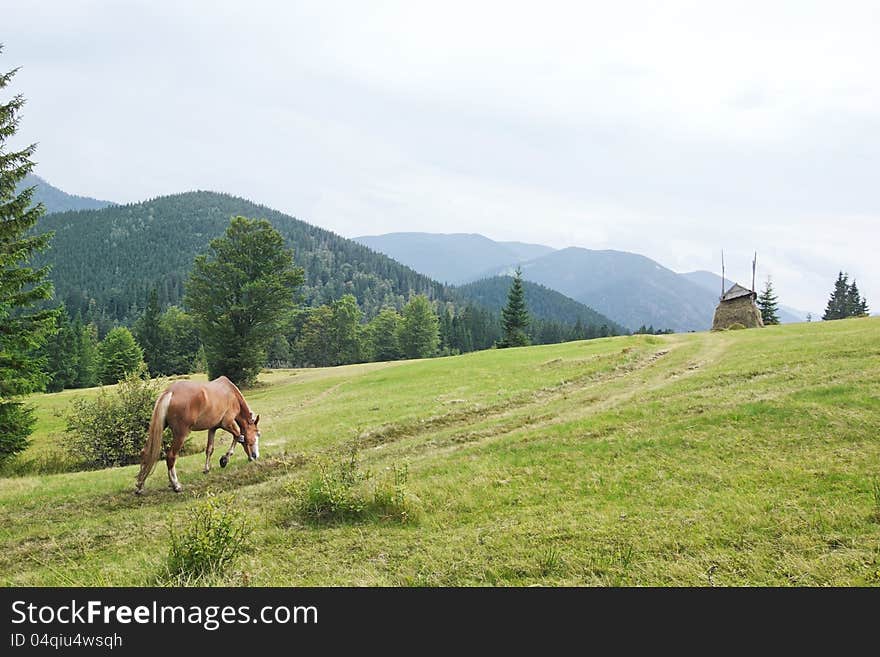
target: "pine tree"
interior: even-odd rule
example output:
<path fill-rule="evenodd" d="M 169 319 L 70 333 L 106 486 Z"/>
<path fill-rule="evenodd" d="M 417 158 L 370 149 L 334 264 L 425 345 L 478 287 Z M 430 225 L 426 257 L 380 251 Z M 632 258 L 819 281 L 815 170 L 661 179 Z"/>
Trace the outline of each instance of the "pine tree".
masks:
<path fill-rule="evenodd" d="M 498 345 L 500 347 L 511 347 L 524 346 L 530 344 L 527 332 L 530 320 L 525 301 L 525 296 L 522 283 L 521 270 L 517 268 L 508 296 L 507 304 L 502 311 L 502 338 Z"/>
<path fill-rule="evenodd" d="M 403 354 L 407 358 L 427 358 L 435 355 L 439 344 L 439 320 L 433 309 L 429 300 L 423 295 L 414 295 L 403 309 L 399 340 Z"/>
<path fill-rule="evenodd" d="M 764 288 L 758 297 L 757 304 L 760 311 L 764 325 L 777 325 L 780 323 L 778 313 L 778 304 L 770 276 L 766 280 Z"/>
<path fill-rule="evenodd" d="M 841 319 L 846 317 L 846 299 L 849 291 L 848 276 L 841 271 L 836 282 L 822 319 L 829 320 Z"/>
<path fill-rule="evenodd" d="M 862 316 L 867 314 L 867 306 L 866 302 L 862 300 L 855 278 L 849 287 L 848 287 L 844 303 L 844 309 L 845 317 L 855 317 Z"/>
<path fill-rule="evenodd" d="M 100 382 L 105 385 L 114 384 L 123 379 L 129 374 L 138 370 L 143 362 L 143 354 L 130 331 L 124 327 L 118 327 L 111 330 L 100 344 L 98 349 L 100 369 Z"/>
<path fill-rule="evenodd" d="M 32 410 L 21 402 L 21 396 L 44 388 L 46 378 L 39 359 L 34 356 L 54 327 L 56 310 L 38 309 L 39 304 L 52 297 L 52 285 L 47 279 L 48 267 L 33 269 L 29 264 L 34 256 L 48 246 L 52 234 L 34 234 L 34 228 L 45 210 L 41 204 L 31 207 L 34 188 L 28 188 L 16 193 L 16 186 L 34 167 L 31 158 L 35 151 L 35 144 L 16 151 L 6 152 L 6 143 L 17 131 L 20 111 L 25 102 L 22 96 L 17 95 L 6 103 L 0 103 L 0 462 L 25 449 L 35 421 Z M 0 73 L 0 91 L 6 88 L 16 73 L 15 69 L 7 73 Z"/>
<path fill-rule="evenodd" d="M 158 289 L 152 288 L 147 306 L 140 318 L 134 323 L 133 332 L 136 339 L 143 352 L 143 356 L 151 375 L 155 376 L 169 373 L 164 359 L 169 347 L 162 330 L 161 321 L 161 311 L 158 299 Z"/>
<path fill-rule="evenodd" d="M 186 289 L 186 303 L 197 320 L 208 363 L 209 378 L 225 375 L 240 386 L 252 385 L 266 361 L 266 352 L 273 338 L 290 324 L 296 304 L 296 292 L 304 280 L 303 269 L 293 266 L 293 253 L 285 246 L 283 237 L 266 220 L 252 220 L 239 216 L 232 219 L 223 236 L 210 242 L 211 254 L 197 256 Z"/>
<path fill-rule="evenodd" d="M 57 316 L 54 334 L 48 338 L 40 353 L 45 363 L 45 371 L 48 378 L 46 389 L 51 392 L 57 392 L 67 388 L 75 387 L 79 366 L 79 337 L 74 327 L 71 323 L 66 309 L 62 306 Z"/>
<path fill-rule="evenodd" d="M 76 388 L 86 388 L 98 385 L 98 375 L 99 371 L 97 329 L 94 325 L 84 323 L 80 314 L 77 315 L 73 323 L 73 331 L 76 337 L 76 346 L 77 368 L 75 379 L 71 387 Z"/>

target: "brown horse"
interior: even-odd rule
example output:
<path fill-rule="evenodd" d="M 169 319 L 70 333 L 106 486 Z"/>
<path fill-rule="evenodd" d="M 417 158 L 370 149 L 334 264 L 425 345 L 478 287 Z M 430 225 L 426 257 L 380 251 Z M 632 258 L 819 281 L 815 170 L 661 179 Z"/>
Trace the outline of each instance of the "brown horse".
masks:
<path fill-rule="evenodd" d="M 258 428 L 259 416 L 253 414 L 239 389 L 225 375 L 207 383 L 180 381 L 173 383 L 160 395 L 155 404 L 149 428 L 149 435 L 141 454 L 141 467 L 138 475 L 135 493 L 142 495 L 145 479 L 150 475 L 160 454 L 164 428 L 171 427 L 174 441 L 166 454 L 166 463 L 171 487 L 176 493 L 181 491 L 175 468 L 176 458 L 190 432 L 194 430 L 208 430 L 208 436 L 204 474 L 210 471 L 210 459 L 213 452 L 215 432 L 221 428 L 234 436 L 229 449 L 220 460 L 221 467 L 225 467 L 234 451 L 236 442 L 240 443 L 250 461 L 258 458 L 260 433 Z"/>

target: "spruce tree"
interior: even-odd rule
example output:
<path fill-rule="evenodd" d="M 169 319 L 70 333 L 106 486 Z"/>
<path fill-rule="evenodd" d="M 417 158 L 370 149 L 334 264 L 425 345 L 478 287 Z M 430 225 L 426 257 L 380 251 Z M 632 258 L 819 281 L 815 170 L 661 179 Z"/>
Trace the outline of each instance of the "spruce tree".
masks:
<path fill-rule="evenodd" d="M 777 297 L 774 291 L 771 279 L 767 277 L 764 288 L 758 297 L 757 304 L 760 311 L 764 325 L 777 325 L 780 323 L 778 313 L 778 306 Z"/>
<path fill-rule="evenodd" d="M 17 131 L 20 111 L 25 102 L 20 94 L 5 103 L 0 102 L 0 462 L 25 449 L 35 420 L 31 409 L 23 404 L 22 396 L 43 388 L 45 380 L 40 361 L 34 354 L 54 327 L 57 310 L 41 308 L 42 303 L 52 298 L 52 284 L 47 280 L 48 268 L 33 268 L 28 265 L 36 254 L 47 247 L 52 234 L 38 234 L 33 231 L 44 210 L 42 205 L 31 206 L 34 187 L 16 192 L 16 185 L 34 168 L 31 158 L 35 151 L 35 144 L 19 150 L 6 151 L 7 142 Z M 0 91 L 8 87 L 17 69 L 0 74 Z"/>
<path fill-rule="evenodd" d="M 163 334 L 161 323 L 161 310 L 159 305 L 157 288 L 152 288 L 147 306 L 140 318 L 134 323 L 133 332 L 135 337 L 143 352 L 143 356 L 151 375 L 155 376 L 168 373 L 164 358 L 169 346 Z"/>
<path fill-rule="evenodd" d="M 253 384 L 266 361 L 267 350 L 274 337 L 290 324 L 296 304 L 296 294 L 304 279 L 303 270 L 293 265 L 293 252 L 285 246 L 283 236 L 267 221 L 236 216 L 232 219 L 223 236 L 210 241 L 210 254 L 197 256 L 186 289 L 186 304 L 197 320 L 207 359 L 209 377 L 227 376 L 240 387 Z"/>
<path fill-rule="evenodd" d="M 829 320 L 841 319 L 846 317 L 846 301 L 849 290 L 848 280 L 848 276 L 841 271 L 836 282 L 822 319 Z"/>
<path fill-rule="evenodd" d="M 45 371 L 48 378 L 46 388 L 50 392 L 57 392 L 67 388 L 75 387 L 79 366 L 79 337 L 74 327 L 71 323 L 66 309 L 62 306 L 57 316 L 54 334 L 49 337 L 40 352 L 45 364 Z"/>
<path fill-rule="evenodd" d="M 848 287 L 844 303 L 845 317 L 855 317 L 862 316 L 867 314 L 867 304 L 862 300 L 855 278 L 849 287 Z"/>
<path fill-rule="evenodd" d="M 530 320 L 525 301 L 525 296 L 522 282 L 521 271 L 518 267 L 509 291 L 507 304 L 502 311 L 502 338 L 498 345 L 500 347 L 512 347 L 525 346 L 529 344 L 529 338 L 527 332 Z"/>
<path fill-rule="evenodd" d="M 76 337 L 76 347 L 77 369 L 75 379 L 71 387 L 76 388 L 86 388 L 98 385 L 98 376 L 99 372 L 97 328 L 92 324 L 84 323 L 79 312 L 73 321 L 73 331 Z"/>

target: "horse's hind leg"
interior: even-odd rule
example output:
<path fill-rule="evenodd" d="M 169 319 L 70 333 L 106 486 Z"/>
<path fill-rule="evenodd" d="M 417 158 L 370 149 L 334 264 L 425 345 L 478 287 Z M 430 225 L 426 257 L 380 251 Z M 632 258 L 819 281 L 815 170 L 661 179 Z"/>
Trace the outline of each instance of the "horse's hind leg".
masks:
<path fill-rule="evenodd" d="M 214 450 L 214 441 L 216 429 L 210 429 L 208 432 L 207 444 L 205 454 L 206 452 L 206 457 L 205 464 L 203 472 L 206 474 L 210 471 L 210 460 Z"/>
<path fill-rule="evenodd" d="M 166 456 L 166 462 L 168 470 L 169 482 L 169 486 L 176 492 L 180 492 L 182 488 L 177 477 L 175 465 L 177 456 L 182 447 L 185 440 L 189 432 L 188 430 L 179 430 L 172 428 L 173 440 Z"/>

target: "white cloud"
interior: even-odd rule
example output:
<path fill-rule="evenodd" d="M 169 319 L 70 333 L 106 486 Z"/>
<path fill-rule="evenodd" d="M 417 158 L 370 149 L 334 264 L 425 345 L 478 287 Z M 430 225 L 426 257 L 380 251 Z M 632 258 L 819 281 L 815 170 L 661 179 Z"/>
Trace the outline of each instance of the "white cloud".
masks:
<path fill-rule="evenodd" d="M 39 141 L 39 173 L 71 192 L 126 201 L 198 187 L 234 192 L 348 235 L 398 230 L 483 232 L 491 237 L 641 252 L 677 270 L 716 268 L 722 246 L 747 278 L 754 248 L 762 271 L 773 274 L 783 303 L 820 311 L 838 268 L 856 275 L 868 299 L 880 298 L 880 274 L 874 249 L 880 210 L 875 181 L 880 151 L 880 44 L 876 37 L 880 6 L 873 2 L 676 3 L 352 2 L 116 2 L 41 2 L 39 15 L 26 3 L 4 11 L 6 48 L 0 68 L 23 65 L 14 87 L 28 98 L 20 139 Z"/>

